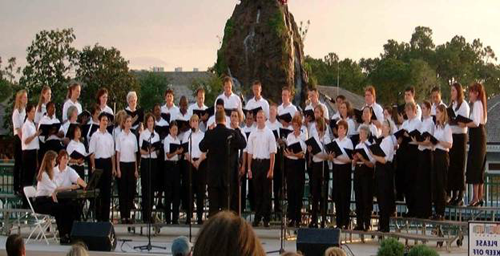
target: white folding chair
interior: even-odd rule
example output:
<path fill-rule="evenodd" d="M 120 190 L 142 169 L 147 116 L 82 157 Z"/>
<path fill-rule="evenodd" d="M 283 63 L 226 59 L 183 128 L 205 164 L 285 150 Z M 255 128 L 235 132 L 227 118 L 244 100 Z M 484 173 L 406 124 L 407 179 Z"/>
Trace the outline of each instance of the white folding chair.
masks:
<path fill-rule="evenodd" d="M 31 211 L 30 215 L 35 219 L 35 228 L 31 232 L 26 241 L 26 245 L 30 241 L 31 237 L 38 231 L 38 232 L 33 240 L 38 241 L 44 239 L 47 245 L 50 245 L 46 235 L 52 235 L 53 239 L 58 242 L 56 230 L 52 225 L 53 221 L 54 220 L 52 216 L 45 214 L 40 214 L 35 212 L 34 208 L 30 199 L 36 197 L 36 188 L 33 186 L 27 186 L 23 188 L 24 193 L 29 205 Z"/>

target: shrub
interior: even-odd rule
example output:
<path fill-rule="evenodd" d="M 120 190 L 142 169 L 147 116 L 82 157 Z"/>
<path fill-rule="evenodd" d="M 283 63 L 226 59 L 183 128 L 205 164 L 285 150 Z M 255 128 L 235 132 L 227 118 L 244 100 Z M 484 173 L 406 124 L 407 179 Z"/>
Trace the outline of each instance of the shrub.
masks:
<path fill-rule="evenodd" d="M 415 246 L 409 251 L 408 256 L 439 256 L 439 254 L 433 249 L 425 245 L 422 244 L 420 245 Z"/>
<path fill-rule="evenodd" d="M 393 238 L 388 238 L 384 240 L 383 240 L 379 249 L 377 253 L 377 256 L 403 256 L 404 254 L 405 249 L 403 244 Z"/>

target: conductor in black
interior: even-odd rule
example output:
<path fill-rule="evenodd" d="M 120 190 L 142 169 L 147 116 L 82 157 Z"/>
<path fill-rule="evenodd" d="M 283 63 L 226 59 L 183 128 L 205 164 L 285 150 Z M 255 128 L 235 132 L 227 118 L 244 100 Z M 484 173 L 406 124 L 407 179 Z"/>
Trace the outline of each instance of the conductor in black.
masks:
<path fill-rule="evenodd" d="M 205 136 L 199 145 L 200 150 L 207 153 L 208 165 L 208 186 L 209 208 L 209 218 L 221 210 L 229 209 L 228 202 L 228 195 L 227 186 L 229 181 L 228 178 L 228 149 L 230 154 L 246 147 L 246 141 L 240 131 L 232 130 L 226 127 L 226 117 L 224 111 L 217 111 L 215 116 L 216 122 L 216 127 L 206 132 Z"/>

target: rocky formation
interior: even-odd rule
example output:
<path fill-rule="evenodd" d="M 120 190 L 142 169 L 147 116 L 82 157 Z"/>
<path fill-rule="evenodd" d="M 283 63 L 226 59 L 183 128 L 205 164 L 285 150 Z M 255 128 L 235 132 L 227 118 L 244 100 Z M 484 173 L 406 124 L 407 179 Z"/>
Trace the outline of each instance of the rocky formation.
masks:
<path fill-rule="evenodd" d="M 236 7 L 231 17 L 226 23 L 222 45 L 218 52 L 215 69 L 217 73 L 231 76 L 244 94 L 251 95 L 251 85 L 254 80 L 260 80 L 263 85 L 263 95 L 275 102 L 281 102 L 281 87 L 287 85 L 295 87 L 295 103 L 299 103 L 303 100 L 308 78 L 303 66 L 304 62 L 303 43 L 293 16 L 289 11 L 286 2 L 278 0 L 242 0 Z"/>

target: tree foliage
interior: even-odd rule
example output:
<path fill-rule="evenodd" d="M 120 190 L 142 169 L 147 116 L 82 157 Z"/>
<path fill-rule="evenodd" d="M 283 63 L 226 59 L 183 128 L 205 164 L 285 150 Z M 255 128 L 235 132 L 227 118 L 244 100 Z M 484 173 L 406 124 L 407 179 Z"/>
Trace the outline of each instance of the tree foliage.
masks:
<path fill-rule="evenodd" d="M 139 101 L 141 107 L 148 111 L 152 109 L 156 103 L 162 103 L 164 100 L 164 94 L 169 86 L 170 80 L 164 75 L 160 73 L 154 72 L 139 72 L 136 74 L 140 86 Z"/>

